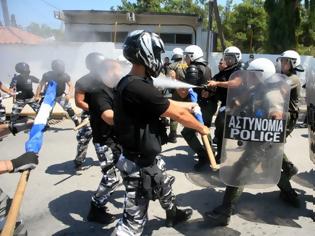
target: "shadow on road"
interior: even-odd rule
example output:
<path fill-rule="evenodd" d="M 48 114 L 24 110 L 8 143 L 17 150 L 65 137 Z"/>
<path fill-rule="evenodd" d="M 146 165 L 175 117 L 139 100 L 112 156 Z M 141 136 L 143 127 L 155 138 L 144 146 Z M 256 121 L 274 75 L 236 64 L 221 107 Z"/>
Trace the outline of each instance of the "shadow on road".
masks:
<path fill-rule="evenodd" d="M 298 174 L 292 177 L 292 181 L 293 181 L 298 184 L 304 187 L 308 188 L 315 189 L 315 171 L 313 168 L 312 170 L 298 173 Z"/>
<path fill-rule="evenodd" d="M 62 163 L 54 164 L 50 166 L 46 169 L 45 173 L 53 175 L 71 174 L 75 175 L 76 173 L 76 172 L 73 160 L 69 160 Z M 99 164 L 99 162 L 90 157 L 87 157 L 83 165 L 83 169 L 86 169 L 92 166 L 98 166 Z"/>
<path fill-rule="evenodd" d="M 49 209 L 52 215 L 63 224 L 68 227 L 52 235 L 58 236 L 65 235 L 75 235 L 84 236 L 88 235 L 99 236 L 110 235 L 114 229 L 116 223 L 113 223 L 105 228 L 103 229 L 104 225 L 90 222 L 87 222 L 86 217 L 88 213 L 90 201 L 92 196 L 94 192 L 90 191 L 85 191 L 77 190 L 70 193 L 63 195 L 49 203 Z M 123 191 L 117 191 L 113 193 L 112 198 L 119 198 L 123 196 Z M 122 203 L 116 204 L 115 201 L 110 201 L 115 205 L 122 209 Z M 116 215 L 117 219 L 121 217 L 121 215 Z"/>
<path fill-rule="evenodd" d="M 290 206 L 284 202 L 279 198 L 279 191 L 275 191 L 273 192 L 253 194 L 247 193 L 243 194 L 239 203 L 237 207 L 237 214 L 242 218 L 249 221 L 254 222 L 291 227 L 302 228 L 299 224 L 294 221 L 301 217 L 306 217 L 311 218 L 314 214 L 312 210 L 306 209 L 306 203 L 314 198 L 310 195 L 305 195 L 305 191 L 297 191 L 301 202 L 301 208 L 294 208 Z"/>

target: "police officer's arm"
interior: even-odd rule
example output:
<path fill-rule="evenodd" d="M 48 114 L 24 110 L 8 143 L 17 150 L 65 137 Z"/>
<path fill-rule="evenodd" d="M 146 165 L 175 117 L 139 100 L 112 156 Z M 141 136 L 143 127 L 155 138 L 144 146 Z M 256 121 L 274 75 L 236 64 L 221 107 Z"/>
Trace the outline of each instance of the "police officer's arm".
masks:
<path fill-rule="evenodd" d="M 68 87 L 68 93 L 67 91 L 66 95 L 68 98 L 68 99 L 72 96 L 74 89 L 74 87 L 71 81 L 70 80 L 66 82 L 68 83 L 66 83 Z"/>
<path fill-rule="evenodd" d="M 37 77 L 33 76 L 31 76 L 32 83 L 39 83 L 40 81 Z"/>
<path fill-rule="evenodd" d="M 14 159 L 10 160 L 1 160 L 0 163 L 0 174 L 6 173 L 9 172 L 18 172 L 30 169 L 34 169 L 38 163 L 38 155 L 33 152 L 27 152 Z"/>
<path fill-rule="evenodd" d="M 212 80 L 208 82 L 207 86 L 210 87 L 221 87 L 223 88 L 236 87 L 240 86 L 242 81 L 242 80 L 238 78 L 240 77 L 235 77 L 234 79 L 226 81 L 216 81 Z"/>
<path fill-rule="evenodd" d="M 102 113 L 101 118 L 108 124 L 112 126 L 114 125 L 114 114 L 113 110 L 109 109 L 107 110 L 106 110 Z"/>
<path fill-rule="evenodd" d="M 291 75 L 288 80 L 288 84 L 290 85 L 291 89 L 292 89 L 296 88 L 300 86 L 300 81 L 298 77 L 299 76 L 293 75 Z"/>
<path fill-rule="evenodd" d="M 77 89 L 75 89 L 75 102 L 76 106 L 84 110 L 85 111 L 89 111 L 89 107 L 87 103 L 83 100 L 85 100 L 85 92 Z"/>
<path fill-rule="evenodd" d="M 194 129 L 200 133 L 200 134 L 205 135 L 209 134 L 210 132 L 208 128 L 197 121 L 193 116 L 187 109 L 182 107 L 178 105 L 172 101 L 170 101 L 170 104 L 166 111 L 162 114 L 162 116 L 171 118 L 172 119 L 179 122 L 180 123 L 186 127 Z"/>
<path fill-rule="evenodd" d="M 33 121 L 31 120 L 27 120 L 29 121 L 19 123 L 7 124 L 0 124 L 0 139 L 7 135 L 11 133 L 14 135 L 21 131 L 26 130 L 31 128 L 33 124 Z"/>
<path fill-rule="evenodd" d="M 13 92 L 11 90 L 4 85 L 2 84 L 4 83 L 0 82 L 0 90 L 8 94 L 11 94 Z"/>
<path fill-rule="evenodd" d="M 45 85 L 46 84 L 46 80 L 45 80 L 43 75 L 43 79 L 42 79 L 37 87 L 35 95 L 35 100 L 39 100 L 40 98 L 40 94 L 42 90 L 42 89 Z"/>
<path fill-rule="evenodd" d="M 169 99 L 170 102 L 174 103 L 174 104 L 183 108 L 187 110 L 192 113 L 194 108 L 195 107 L 199 105 L 196 103 L 188 102 L 184 102 L 176 101 Z"/>
<path fill-rule="evenodd" d="M 285 102 L 280 90 L 272 90 L 268 92 L 267 92 L 265 96 L 266 96 L 266 100 L 268 100 L 270 105 L 269 112 L 269 117 L 275 119 L 285 119 L 283 110 L 284 104 Z"/>

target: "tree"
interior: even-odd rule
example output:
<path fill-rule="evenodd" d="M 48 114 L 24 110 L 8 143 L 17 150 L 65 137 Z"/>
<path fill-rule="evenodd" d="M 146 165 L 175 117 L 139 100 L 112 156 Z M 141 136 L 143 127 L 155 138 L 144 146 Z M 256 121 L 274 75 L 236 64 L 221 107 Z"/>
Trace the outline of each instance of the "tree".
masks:
<path fill-rule="evenodd" d="M 275 53 L 280 53 L 286 50 L 291 49 L 297 49 L 297 40 L 296 33 L 298 28 L 300 24 L 300 0 L 266 0 L 264 6 L 267 12 L 269 17 L 268 22 L 268 31 L 267 48 L 270 52 Z"/>
<path fill-rule="evenodd" d="M 32 22 L 29 26 L 26 27 L 26 30 L 29 32 L 42 37 L 45 38 L 53 37 L 57 40 L 62 40 L 63 38 L 64 33 L 62 30 L 54 29 L 44 24 L 40 25 L 37 23 Z"/>
<path fill-rule="evenodd" d="M 139 0 L 135 3 L 131 3 L 126 0 L 122 0 L 120 6 L 116 6 L 119 11 L 127 11 L 140 13 L 144 12 L 159 13 L 176 13 L 191 14 L 195 14 L 201 17 L 203 21 L 203 26 L 206 27 L 207 23 L 207 9 L 205 9 L 206 0 Z"/>
<path fill-rule="evenodd" d="M 239 5 L 234 5 L 233 10 L 227 11 L 220 11 L 224 14 L 228 14 L 224 17 L 223 27 L 227 45 L 235 45 L 240 48 L 241 52 L 263 52 L 265 44 L 266 39 L 265 38 L 267 26 L 266 21 L 267 15 L 263 7 L 263 0 L 244 0 L 243 3 L 237 4 Z"/>
<path fill-rule="evenodd" d="M 314 55 L 315 53 L 315 0 L 305 0 L 304 3 L 304 8 L 301 8 L 301 23 L 299 28 L 297 32 L 298 43 L 298 47 L 299 51 L 300 52 L 304 54 Z"/>

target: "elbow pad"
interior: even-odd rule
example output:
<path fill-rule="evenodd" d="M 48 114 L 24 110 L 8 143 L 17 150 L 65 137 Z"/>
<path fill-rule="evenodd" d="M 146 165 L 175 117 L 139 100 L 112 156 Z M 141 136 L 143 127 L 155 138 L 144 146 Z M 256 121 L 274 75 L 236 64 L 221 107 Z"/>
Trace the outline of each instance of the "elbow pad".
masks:
<path fill-rule="evenodd" d="M 193 85 L 198 85 L 198 79 L 199 81 L 198 74 L 198 70 L 197 66 L 193 65 L 191 65 L 187 68 L 186 72 L 185 81 L 186 82 Z"/>

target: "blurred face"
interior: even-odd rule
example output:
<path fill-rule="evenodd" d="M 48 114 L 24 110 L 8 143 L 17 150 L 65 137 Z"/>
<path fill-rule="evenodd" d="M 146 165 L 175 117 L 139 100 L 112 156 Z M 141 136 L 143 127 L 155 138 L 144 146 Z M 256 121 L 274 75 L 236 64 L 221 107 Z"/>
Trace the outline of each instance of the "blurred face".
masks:
<path fill-rule="evenodd" d="M 169 58 L 167 57 L 164 58 L 164 62 L 165 64 L 169 63 Z"/>
<path fill-rule="evenodd" d="M 291 70 L 291 63 L 290 59 L 286 58 L 282 58 L 280 59 L 281 67 L 281 72 L 285 74 L 289 74 Z"/>
<path fill-rule="evenodd" d="M 186 54 L 184 57 L 185 61 L 188 66 L 192 63 L 191 62 L 190 54 Z"/>
<path fill-rule="evenodd" d="M 121 78 L 122 74 L 121 72 L 122 70 L 121 66 L 117 61 L 111 60 L 105 60 L 101 66 L 100 64 L 100 68 L 99 73 L 101 78 L 105 85 L 111 88 L 117 87 L 116 86 Z"/>
<path fill-rule="evenodd" d="M 226 64 L 228 67 L 233 65 L 236 64 L 237 61 L 235 55 L 229 54 L 231 55 L 227 54 L 223 56 L 223 58 L 226 63 Z"/>
<path fill-rule="evenodd" d="M 225 69 L 226 67 L 227 69 L 227 65 L 224 59 L 222 58 L 221 58 L 219 63 L 218 66 L 219 71 L 221 71 Z"/>

